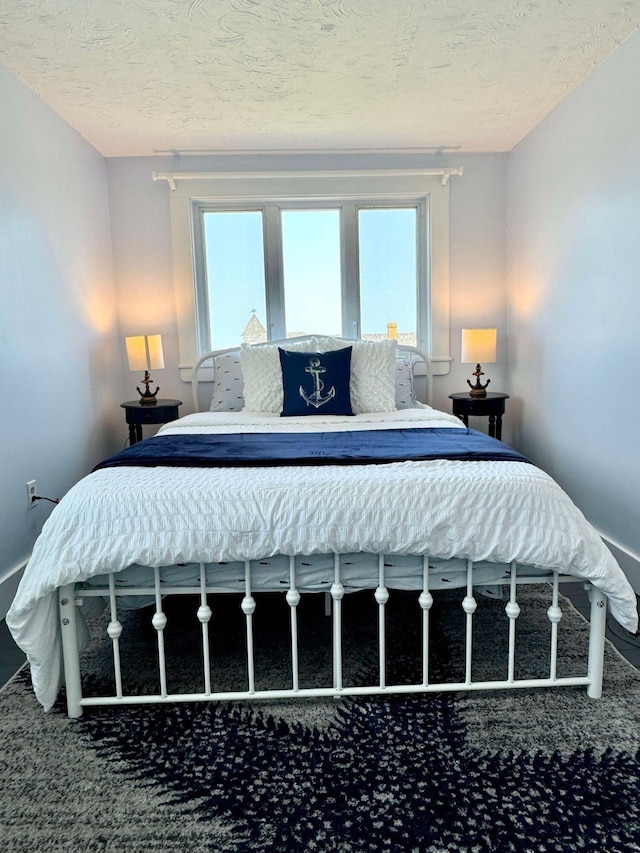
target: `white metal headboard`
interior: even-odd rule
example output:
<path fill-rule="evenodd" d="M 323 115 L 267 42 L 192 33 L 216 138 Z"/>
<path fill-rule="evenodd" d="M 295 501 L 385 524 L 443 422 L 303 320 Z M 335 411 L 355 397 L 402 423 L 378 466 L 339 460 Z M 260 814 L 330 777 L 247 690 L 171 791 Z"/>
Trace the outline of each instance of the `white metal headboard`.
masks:
<path fill-rule="evenodd" d="M 202 381 L 211 381 L 215 376 L 215 358 L 228 353 L 240 352 L 241 346 L 234 347 L 207 352 L 198 358 L 192 369 L 191 380 L 194 413 L 202 410 L 200 402 L 199 386 Z M 420 372 L 424 371 L 424 375 L 426 379 L 426 402 L 431 405 L 432 394 L 433 390 L 432 383 L 432 367 L 428 354 L 419 348 L 410 345 L 398 344 L 398 353 L 402 358 L 405 353 L 416 363 Z M 301 336 L 277 340 L 266 341 L 253 346 L 274 345 L 285 346 L 290 343 L 302 341 L 315 337 L 324 337 L 320 335 L 309 334 Z M 207 380 L 200 380 L 200 370 L 207 361 L 212 361 L 212 376 L 207 376 Z M 338 337 L 333 339 L 343 342 L 347 346 L 352 343 L 351 339 Z"/>

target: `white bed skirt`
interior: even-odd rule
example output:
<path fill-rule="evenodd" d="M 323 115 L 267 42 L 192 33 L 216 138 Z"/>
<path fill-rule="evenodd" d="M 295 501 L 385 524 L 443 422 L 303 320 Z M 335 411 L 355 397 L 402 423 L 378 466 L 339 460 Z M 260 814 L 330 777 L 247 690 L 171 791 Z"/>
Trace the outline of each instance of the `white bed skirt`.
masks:
<path fill-rule="evenodd" d="M 334 580 L 335 559 L 333 553 L 295 557 L 296 586 L 300 592 L 328 592 Z M 342 584 L 347 592 L 376 588 L 379 574 L 378 556 L 367 553 L 360 552 L 340 555 Z M 286 590 L 290 582 L 290 558 L 281 554 L 259 560 L 249 561 L 253 591 L 276 592 Z M 385 555 L 384 562 L 386 584 L 388 588 L 402 590 L 422 589 L 423 556 L 413 555 Z M 126 595 L 127 589 L 154 586 L 154 569 L 136 564 L 113 576 L 120 607 L 133 609 L 148 606 L 156 596 Z M 240 561 L 204 564 L 207 588 L 220 592 L 241 592 L 245 590 L 246 563 Z M 429 585 L 431 590 L 465 587 L 467 581 L 467 559 L 435 559 L 429 559 Z M 474 563 L 474 585 L 476 589 L 486 587 L 489 595 L 501 595 L 500 584 L 509 583 L 511 572 L 510 564 L 482 561 Z M 161 573 L 161 584 L 164 589 L 180 590 L 187 587 L 200 587 L 200 564 L 192 563 L 163 567 Z M 108 597 L 108 575 L 92 578 L 79 585 L 79 589 L 102 590 Z M 529 577 L 549 578 L 549 572 L 527 566 L 526 573 Z"/>

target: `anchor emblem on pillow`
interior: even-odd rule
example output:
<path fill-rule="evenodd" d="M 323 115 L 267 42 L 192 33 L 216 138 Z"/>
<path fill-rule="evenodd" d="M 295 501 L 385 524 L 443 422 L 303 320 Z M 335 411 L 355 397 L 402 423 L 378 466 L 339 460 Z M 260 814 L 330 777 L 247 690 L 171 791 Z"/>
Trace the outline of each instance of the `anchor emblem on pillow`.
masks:
<path fill-rule="evenodd" d="M 335 386 L 331 387 L 325 396 L 321 395 L 324 389 L 324 383 L 319 376 L 326 372 L 326 368 L 322 366 L 320 359 L 315 356 L 309 359 L 309 366 L 305 368 L 305 372 L 309 373 L 313 378 L 314 386 L 313 391 L 309 394 L 305 391 L 302 385 L 299 388 L 299 394 L 307 403 L 317 409 L 324 405 L 336 396 Z"/>

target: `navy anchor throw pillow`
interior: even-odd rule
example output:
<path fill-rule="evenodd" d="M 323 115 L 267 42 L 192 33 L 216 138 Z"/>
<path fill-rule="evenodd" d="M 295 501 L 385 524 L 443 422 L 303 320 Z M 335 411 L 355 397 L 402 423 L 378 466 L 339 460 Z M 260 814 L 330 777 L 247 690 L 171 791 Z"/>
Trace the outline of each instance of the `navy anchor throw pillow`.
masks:
<path fill-rule="evenodd" d="M 319 415 L 353 415 L 350 397 L 350 379 L 352 347 L 347 347 L 342 349 L 323 353 L 289 351 L 279 348 L 279 354 L 282 372 L 284 398 L 282 416 Z"/>

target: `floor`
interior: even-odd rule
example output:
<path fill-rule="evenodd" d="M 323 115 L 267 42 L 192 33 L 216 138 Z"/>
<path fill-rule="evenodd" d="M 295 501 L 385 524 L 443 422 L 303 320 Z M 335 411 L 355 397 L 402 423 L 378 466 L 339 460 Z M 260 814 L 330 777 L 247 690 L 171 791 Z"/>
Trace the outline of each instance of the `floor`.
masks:
<path fill-rule="evenodd" d="M 606 636 L 627 660 L 638 669 L 640 669 L 640 635 L 636 636 L 630 634 L 608 615 Z M 574 606 L 587 620 L 589 619 L 590 607 L 588 596 L 581 583 L 562 584 L 561 590 L 572 602 Z M 640 596 L 637 596 L 639 612 L 640 610 Z"/>
<path fill-rule="evenodd" d="M 4 685 L 18 670 L 22 666 L 25 661 L 25 656 L 15 644 L 3 618 L 0 622 L 0 685 Z"/>
<path fill-rule="evenodd" d="M 4 685 L 18 670 L 25 663 L 25 657 L 15 644 L 11 636 L 4 620 L 0 624 L 0 685 Z M 608 619 L 607 637 L 616 647 L 636 668 L 640 669 L 640 638 L 629 634 L 613 620 Z M 588 619 L 590 607 L 587 595 L 580 583 L 563 585 L 562 592 L 569 597 L 576 608 Z"/>

